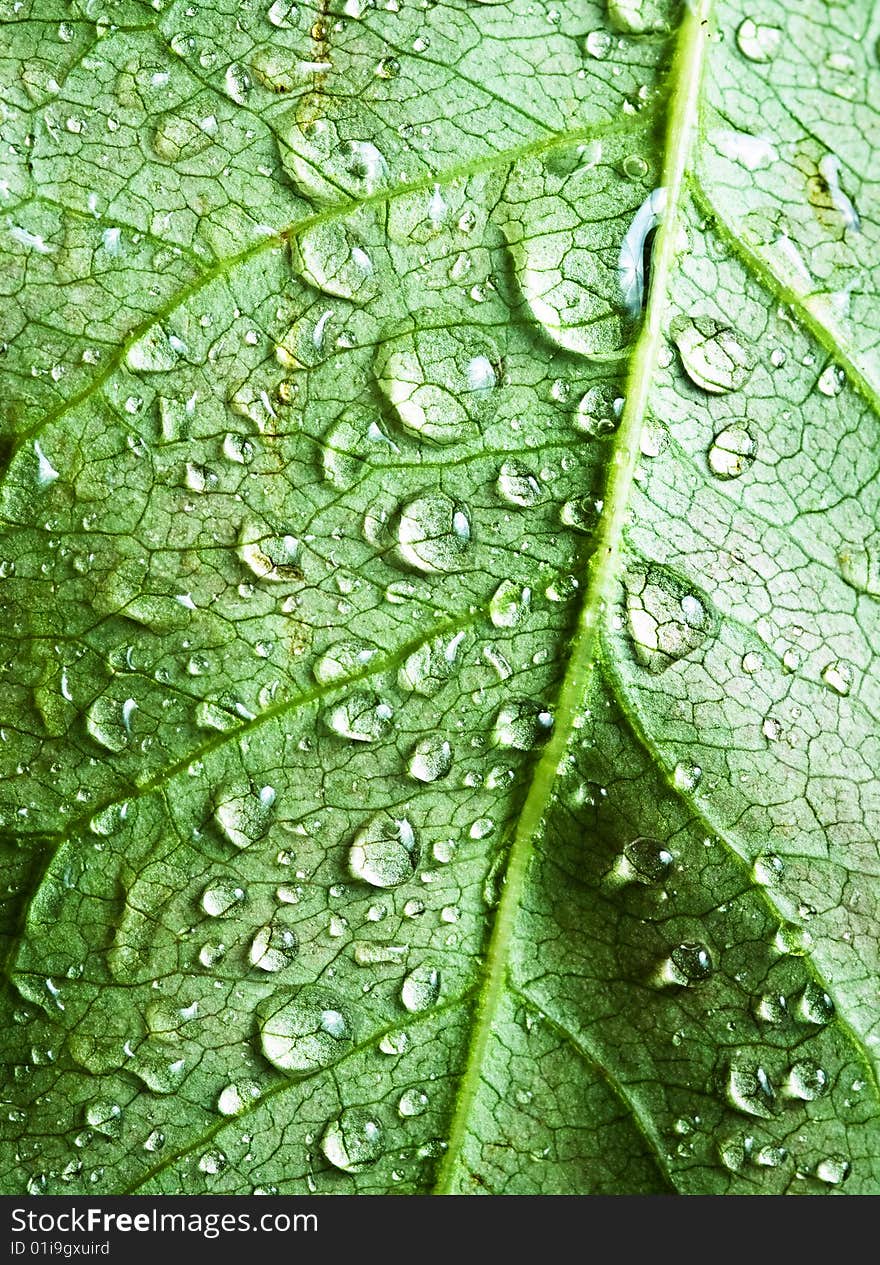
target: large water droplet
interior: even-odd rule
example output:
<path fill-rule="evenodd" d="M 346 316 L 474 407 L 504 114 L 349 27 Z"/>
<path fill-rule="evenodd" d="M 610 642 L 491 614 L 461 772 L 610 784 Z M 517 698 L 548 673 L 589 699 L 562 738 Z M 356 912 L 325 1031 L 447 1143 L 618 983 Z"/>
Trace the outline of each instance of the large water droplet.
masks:
<path fill-rule="evenodd" d="M 615 863 L 612 872 L 617 879 L 624 882 L 656 883 L 668 876 L 673 860 L 671 852 L 657 839 L 640 836 L 628 843 Z"/>
<path fill-rule="evenodd" d="M 401 999 L 405 1008 L 412 1013 L 420 1013 L 430 1009 L 437 1003 L 440 994 L 441 982 L 439 970 L 429 964 L 423 964 L 417 967 L 404 978 L 401 988 Z"/>
<path fill-rule="evenodd" d="M 503 580 L 490 600 L 489 611 L 491 622 L 497 628 L 513 628 L 519 623 L 528 607 L 531 599 L 531 590 L 517 585 L 512 580 Z"/>
<path fill-rule="evenodd" d="M 290 124 L 286 129 L 282 119 L 279 137 L 279 150 L 281 162 L 304 196 L 322 203 L 336 203 L 345 198 L 362 200 L 376 194 L 384 185 L 388 176 L 387 164 L 382 153 L 372 141 L 359 138 L 341 139 L 333 121 L 323 116 L 303 126 L 291 111 Z M 292 63 L 289 54 L 283 64 L 275 54 L 272 70 L 276 63 L 282 77 L 289 76 Z M 261 78 L 270 78 L 266 67 Z M 325 63 L 305 63 L 306 67 Z"/>
<path fill-rule="evenodd" d="M 704 943 L 687 941 L 680 944 L 675 947 L 660 968 L 659 979 L 661 983 L 685 987 L 696 985 L 710 978 L 713 968 L 711 953 Z"/>
<path fill-rule="evenodd" d="M 237 1116 L 243 1112 L 261 1096 L 260 1087 L 253 1081 L 247 1080 L 227 1085 L 220 1093 L 217 1100 L 217 1111 L 224 1116 Z"/>
<path fill-rule="evenodd" d="M 844 1156 L 834 1155 L 823 1159 L 816 1165 L 815 1176 L 827 1185 L 836 1186 L 842 1185 L 847 1179 L 851 1172 L 851 1164 Z"/>
<path fill-rule="evenodd" d="M 406 818 L 398 819 L 382 812 L 370 819 L 357 833 L 348 854 L 348 866 L 352 876 L 377 887 L 390 888 L 408 881 L 414 873 L 419 859 L 419 845 L 412 826 Z"/>
<path fill-rule="evenodd" d="M 201 897 L 201 905 L 204 912 L 211 917 L 223 917 L 246 899 L 246 892 L 244 888 L 229 881 L 219 881 L 209 884 L 204 890 Z"/>
<path fill-rule="evenodd" d="M 776 1095 L 765 1069 L 760 1067 L 734 1065 L 730 1067 L 726 1088 L 726 1096 L 731 1105 L 743 1113 L 754 1117 L 767 1119 L 772 1118 L 776 1111 Z"/>
<path fill-rule="evenodd" d="M 297 954 L 299 946 L 296 933 L 289 927 L 267 925 L 258 930 L 253 939 L 249 948 L 248 959 L 251 965 L 269 973 L 276 973 L 292 963 Z"/>
<path fill-rule="evenodd" d="M 398 514 L 396 532 L 399 557 L 405 565 L 424 573 L 450 573 L 461 569 L 467 557 L 471 539 L 471 526 L 467 509 L 440 492 L 426 494 L 403 504 Z"/>
<path fill-rule="evenodd" d="M 844 661 L 838 660 L 827 665 L 822 672 L 822 679 L 827 686 L 843 697 L 848 695 L 852 684 L 853 676 L 852 666 Z"/>
<path fill-rule="evenodd" d="M 429 1097 L 420 1086 L 411 1086 L 404 1091 L 398 1103 L 398 1114 L 405 1119 L 420 1116 L 429 1108 Z"/>
<path fill-rule="evenodd" d="M 406 334 L 383 345 L 375 367 L 377 380 L 404 429 L 419 437 L 440 444 L 455 443 L 471 436 L 475 423 L 483 423 L 493 415 L 497 406 L 496 392 L 498 352 L 481 330 L 457 323 L 450 327 Z"/>
<path fill-rule="evenodd" d="M 127 746 L 132 733 L 132 720 L 137 707 L 135 700 L 130 698 L 122 701 L 106 696 L 100 696 L 93 702 L 86 715 L 86 727 L 92 738 L 111 752 L 118 753 Z"/>
<path fill-rule="evenodd" d="M 326 295 L 359 302 L 367 302 L 376 294 L 379 284 L 373 259 L 367 248 L 367 243 L 352 222 L 333 219 L 319 223 L 302 235 L 296 243 L 299 269 L 305 280 Z"/>
<path fill-rule="evenodd" d="M 379 464 L 392 453 L 397 453 L 399 449 L 382 430 L 373 414 L 355 410 L 347 413 L 324 433 L 321 446 L 321 460 L 324 477 L 337 488 L 344 489 L 352 487 L 370 471 L 372 464 Z"/>
<path fill-rule="evenodd" d="M 447 775 L 452 767 L 452 750 L 449 742 L 436 736 L 431 736 L 420 740 L 413 749 L 410 755 L 407 767 L 409 775 L 419 781 L 426 783 L 433 782 Z"/>
<path fill-rule="evenodd" d="M 329 989 L 317 985 L 275 994 L 261 1003 L 257 1011 L 261 1049 L 267 1060 L 280 1070 L 290 1075 L 304 1075 L 330 1066 L 353 1049 L 355 1036 L 353 1023 L 342 1002 Z"/>
<path fill-rule="evenodd" d="M 618 261 L 618 275 L 623 306 L 631 318 L 638 318 L 644 306 L 646 277 L 645 273 L 646 255 L 652 235 L 660 223 L 666 207 L 666 189 L 659 188 L 652 191 L 638 209 L 623 240 Z"/>
<path fill-rule="evenodd" d="M 716 477 L 727 480 L 738 478 L 753 464 L 757 450 L 757 443 L 748 427 L 742 423 L 736 423 L 725 428 L 715 436 L 708 454 L 709 468 Z"/>
<path fill-rule="evenodd" d="M 393 716 L 393 708 L 374 694 L 360 691 L 356 691 L 348 696 L 339 704 L 325 712 L 324 719 L 329 729 L 338 736 L 357 742 L 373 742 L 379 740 L 388 729 Z"/>
<path fill-rule="evenodd" d="M 362 1108 L 351 1107 L 342 1111 L 339 1116 L 328 1124 L 321 1139 L 320 1146 L 325 1158 L 335 1167 L 347 1173 L 357 1173 L 372 1165 L 382 1156 L 384 1149 L 382 1127 L 373 1114 Z"/>
<path fill-rule="evenodd" d="M 276 536 L 266 531 L 255 522 L 246 522 L 240 529 L 238 551 L 239 558 L 258 579 L 271 582 L 283 582 L 298 578 L 301 574 L 295 563 L 300 541 L 290 535 Z"/>
<path fill-rule="evenodd" d="M 530 750 L 540 742 L 547 738 L 553 724 L 552 714 L 539 704 L 530 700 L 521 699 L 502 705 L 496 717 L 493 734 L 493 740 L 498 746 L 524 751 Z"/>
<path fill-rule="evenodd" d="M 625 574 L 627 624 L 636 661 L 653 674 L 659 674 L 703 644 L 713 627 L 714 622 L 708 602 L 674 573 L 659 567 L 644 568 L 631 566 Z"/>
<path fill-rule="evenodd" d="M 672 321 L 670 333 L 678 349 L 684 369 L 694 383 L 708 392 L 718 394 L 741 389 L 749 379 L 756 363 L 754 351 L 739 334 L 728 325 L 709 316 L 685 317 L 681 316 Z"/>
<path fill-rule="evenodd" d="M 797 1001 L 795 1011 L 796 1015 L 801 1021 L 819 1026 L 823 1026 L 830 1022 L 835 1013 L 834 1003 L 828 993 L 823 990 L 820 985 L 811 982 L 807 984 Z"/>
<path fill-rule="evenodd" d="M 799 1060 L 789 1069 L 786 1090 L 789 1095 L 804 1101 L 812 1101 L 826 1094 L 830 1088 L 827 1073 L 817 1064 L 804 1060 Z"/>

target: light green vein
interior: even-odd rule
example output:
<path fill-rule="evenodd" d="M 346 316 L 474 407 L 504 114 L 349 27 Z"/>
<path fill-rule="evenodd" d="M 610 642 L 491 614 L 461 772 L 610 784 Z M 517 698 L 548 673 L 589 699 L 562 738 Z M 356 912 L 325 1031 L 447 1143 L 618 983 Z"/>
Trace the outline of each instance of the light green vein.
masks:
<path fill-rule="evenodd" d="M 571 651 L 570 662 L 556 706 L 554 732 L 538 764 L 521 813 L 509 856 L 505 884 L 487 952 L 484 978 L 467 1065 L 461 1081 L 446 1154 L 435 1187 L 436 1194 L 454 1193 L 462 1154 L 494 1024 L 506 983 L 515 925 L 534 845 L 553 794 L 558 769 L 582 705 L 586 682 L 592 670 L 598 632 L 604 620 L 611 589 L 618 571 L 622 539 L 640 447 L 640 437 L 662 338 L 662 323 L 677 247 L 679 213 L 694 136 L 701 80 L 708 41 L 711 0 L 699 0 L 685 11 L 671 71 L 671 92 L 663 180 L 667 195 L 666 212 L 652 255 L 652 281 L 644 323 L 630 364 L 623 415 L 612 451 L 602 514 L 588 566 L 584 603 Z"/>

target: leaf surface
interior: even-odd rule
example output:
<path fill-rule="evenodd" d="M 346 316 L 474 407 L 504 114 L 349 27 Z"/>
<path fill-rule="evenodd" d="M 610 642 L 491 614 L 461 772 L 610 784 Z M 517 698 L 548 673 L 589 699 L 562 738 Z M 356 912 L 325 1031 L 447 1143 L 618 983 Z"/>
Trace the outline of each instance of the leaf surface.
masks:
<path fill-rule="evenodd" d="M 869 4 L 558 3 L 329 4 L 121 3 L 97 18 L 92 4 L 3 6 L 5 100 L 3 594 L 4 1062 L 3 1187 L 7 1192 L 877 1193 L 878 702 L 877 343 L 876 22 Z"/>

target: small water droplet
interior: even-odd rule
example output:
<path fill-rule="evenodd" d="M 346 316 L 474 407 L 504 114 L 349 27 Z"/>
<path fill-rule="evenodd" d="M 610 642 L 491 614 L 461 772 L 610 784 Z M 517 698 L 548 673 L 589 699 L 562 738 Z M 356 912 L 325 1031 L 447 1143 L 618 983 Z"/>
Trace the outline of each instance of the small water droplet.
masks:
<path fill-rule="evenodd" d="M 336 1168 L 349 1173 L 358 1173 L 376 1162 L 384 1153 L 383 1131 L 381 1125 L 370 1112 L 362 1108 L 352 1107 L 344 1110 L 327 1125 L 320 1142 L 321 1150 L 327 1160 Z"/>
<path fill-rule="evenodd" d="M 830 364 L 824 369 L 817 382 L 817 389 L 824 395 L 831 398 L 835 397 L 841 393 L 846 381 L 844 372 L 834 364 Z"/>
<path fill-rule="evenodd" d="M 763 659 L 759 653 L 752 651 L 748 651 L 743 657 L 741 664 L 743 671 L 749 675 L 753 675 L 762 669 L 763 665 Z"/>
<path fill-rule="evenodd" d="M 709 949 L 704 943 L 688 941 L 676 946 L 661 966 L 658 976 L 658 983 L 686 987 L 700 983 L 710 978 L 713 971 L 713 963 Z"/>
<path fill-rule="evenodd" d="M 807 984 L 797 1000 L 795 1011 L 796 1017 L 801 1021 L 819 1026 L 823 1026 L 831 1021 L 835 1013 L 834 1003 L 828 993 L 823 990 L 820 985 L 812 982 Z"/>
<path fill-rule="evenodd" d="M 428 964 L 423 964 L 417 967 L 404 978 L 401 988 L 401 1000 L 405 1008 L 412 1013 L 420 1013 L 431 1009 L 439 999 L 441 983 L 439 970 Z"/>
<path fill-rule="evenodd" d="M 201 1172 L 207 1175 L 217 1175 L 224 1170 L 228 1162 L 226 1155 L 218 1149 L 212 1149 L 202 1154 L 198 1162 L 198 1167 Z"/>
<path fill-rule="evenodd" d="M 763 886 L 772 886 L 778 883 L 784 874 L 785 868 L 784 863 L 778 855 L 769 852 L 758 855 L 753 862 L 752 875 L 756 882 Z"/>
<path fill-rule="evenodd" d="M 847 1179 L 851 1172 L 851 1164 L 844 1156 L 833 1155 L 821 1160 L 816 1166 L 815 1174 L 818 1179 L 827 1185 L 836 1186 L 842 1185 Z"/>
<path fill-rule="evenodd" d="M 165 1144 L 165 1135 L 159 1129 L 154 1129 L 148 1136 L 143 1144 L 143 1149 L 148 1152 L 153 1153 L 162 1149 Z"/>
<path fill-rule="evenodd" d="M 647 176 L 649 171 L 649 167 L 648 163 L 643 156 L 636 154 L 627 155 L 623 160 L 622 165 L 622 171 L 625 177 L 630 180 L 635 182 L 644 180 Z"/>
<path fill-rule="evenodd" d="M 244 888 L 228 881 L 221 881 L 207 885 L 201 896 L 201 905 L 204 912 L 211 917 L 223 917 L 246 899 L 246 892 Z"/>
<path fill-rule="evenodd" d="M 672 855 L 658 839 L 640 836 L 628 843 L 613 867 L 612 875 L 621 882 L 638 882 L 646 884 L 656 883 L 668 876 L 673 860 Z"/>
<path fill-rule="evenodd" d="M 266 786 L 246 795 L 236 796 L 217 804 L 214 810 L 213 818 L 222 836 L 237 849 L 244 849 L 265 836 L 268 831 L 271 818 L 271 809 L 275 799 L 275 792 L 272 787 Z"/>
<path fill-rule="evenodd" d="M 348 869 L 353 876 L 376 887 L 387 888 L 398 886 L 412 877 L 418 864 L 420 849 L 412 826 L 406 818 L 397 819 L 386 813 L 380 813 L 370 819 L 358 832 L 348 853 Z"/>
<path fill-rule="evenodd" d="M 683 580 L 664 568 L 654 567 L 648 569 L 629 567 L 624 577 L 627 624 L 636 661 L 653 674 L 659 674 L 701 646 L 714 626 L 714 620 L 706 599 L 696 594 Z"/>
<path fill-rule="evenodd" d="M 805 1060 L 801 1060 L 792 1065 L 789 1071 L 786 1088 L 787 1094 L 804 1101 L 813 1101 L 827 1093 L 830 1088 L 827 1073 L 817 1064 Z"/>
<path fill-rule="evenodd" d="M 465 639 L 465 633 L 461 632 L 450 638 L 438 638 L 421 646 L 408 657 L 398 672 L 398 683 L 401 688 L 428 697 L 437 693 L 451 678 L 455 671 L 458 654 Z"/>
<path fill-rule="evenodd" d="M 512 580 L 503 580 L 490 599 L 489 610 L 491 622 L 497 628 L 513 628 L 519 623 L 528 607 L 531 599 L 531 590 L 517 585 Z"/>
<path fill-rule="evenodd" d="M 597 60 L 603 60 L 608 57 L 613 47 L 614 40 L 610 32 L 606 30 L 598 29 L 588 33 L 584 42 L 585 50 L 590 57 Z"/>
<path fill-rule="evenodd" d="M 767 715 L 762 722 L 762 733 L 769 742 L 777 742 L 782 736 L 784 731 L 781 722 L 776 718 L 771 715 Z"/>
<path fill-rule="evenodd" d="M 730 1104 L 744 1114 L 758 1118 L 771 1119 L 776 1111 L 776 1095 L 766 1071 L 761 1067 L 731 1065 L 726 1086 L 726 1095 Z"/>
<path fill-rule="evenodd" d="M 294 1076 L 304 1075 L 328 1067 L 353 1049 L 355 1038 L 354 1025 L 343 1004 L 331 991 L 321 986 L 308 985 L 296 991 L 282 991 L 264 1000 L 257 1009 L 261 1049 L 267 1060 L 280 1070 Z"/>
<path fill-rule="evenodd" d="M 376 653 L 376 648 L 364 642 L 350 640 L 335 643 L 326 650 L 315 663 L 312 670 L 316 680 L 321 685 L 326 685 L 336 681 L 340 681 L 363 672 Z"/>

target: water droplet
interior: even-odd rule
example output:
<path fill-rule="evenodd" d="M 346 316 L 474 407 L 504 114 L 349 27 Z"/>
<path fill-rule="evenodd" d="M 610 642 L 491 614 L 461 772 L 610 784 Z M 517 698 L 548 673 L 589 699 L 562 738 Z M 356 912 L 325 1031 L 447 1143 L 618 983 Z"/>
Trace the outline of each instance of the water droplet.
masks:
<path fill-rule="evenodd" d="M 266 786 L 247 795 L 233 797 L 216 805 L 213 817 L 220 832 L 227 841 L 238 849 L 244 849 L 265 836 L 268 831 L 271 817 L 271 810 L 276 794 L 272 787 Z"/>
<path fill-rule="evenodd" d="M 441 983 L 439 970 L 428 964 L 423 964 L 417 967 L 404 978 L 401 988 L 401 1000 L 405 1008 L 412 1013 L 418 1013 L 426 1011 L 433 1007 L 439 999 Z"/>
<path fill-rule="evenodd" d="M 788 1017 L 787 999 L 784 995 L 767 993 L 758 999 L 755 1009 L 756 1016 L 764 1022 L 776 1025 L 785 1021 Z"/>
<path fill-rule="evenodd" d="M 759 653 L 752 651 L 748 651 L 743 657 L 741 666 L 744 672 L 752 676 L 763 668 L 763 659 Z"/>
<path fill-rule="evenodd" d="M 113 753 L 121 752 L 128 744 L 132 731 L 132 718 L 138 706 L 134 699 L 119 700 L 100 695 L 86 712 L 86 728 L 93 739 Z"/>
<path fill-rule="evenodd" d="M 623 306 L 630 317 L 636 318 L 642 313 L 645 297 L 645 264 L 651 236 L 660 224 L 666 206 L 666 189 L 654 189 L 637 210 L 622 243 L 618 261 L 618 274 Z"/>
<path fill-rule="evenodd" d="M 224 1116 L 236 1116 L 242 1113 L 261 1096 L 260 1087 L 253 1081 L 247 1080 L 241 1082 L 229 1084 L 220 1093 L 217 1100 L 217 1111 Z"/>
<path fill-rule="evenodd" d="M 90 1128 L 109 1138 L 118 1138 L 121 1134 L 123 1117 L 120 1105 L 110 1100 L 101 1098 L 92 1101 L 85 1108 L 84 1117 L 87 1124 Z"/>
<path fill-rule="evenodd" d="M 269 973 L 276 973 L 292 963 L 297 954 L 299 946 L 298 939 L 294 931 L 287 927 L 267 925 L 258 930 L 251 943 L 248 956 L 249 964 Z"/>
<path fill-rule="evenodd" d="M 420 852 L 418 841 L 411 824 L 406 818 L 397 819 L 386 813 L 380 813 L 371 818 L 358 832 L 348 853 L 348 869 L 353 876 L 376 887 L 387 888 L 398 886 L 412 877 L 418 864 Z"/>
<path fill-rule="evenodd" d="M 450 638 L 438 638 L 421 646 L 408 657 L 398 672 L 398 683 L 401 688 L 429 697 L 437 693 L 453 676 L 459 651 L 465 639 L 465 633 L 461 632 Z"/>
<path fill-rule="evenodd" d="M 376 653 L 376 648 L 360 641 L 342 641 L 335 643 L 317 660 L 312 669 L 316 680 L 320 685 L 326 685 L 362 673 Z"/>
<path fill-rule="evenodd" d="M 211 969 L 222 961 L 226 954 L 228 948 L 223 943 L 215 942 L 207 942 L 200 948 L 198 956 L 200 964 L 206 968 Z"/>
<path fill-rule="evenodd" d="M 772 886 L 779 882 L 783 875 L 785 868 L 784 863 L 780 857 L 773 853 L 764 853 L 757 856 L 753 862 L 752 875 L 756 882 L 763 886 Z"/>
<path fill-rule="evenodd" d="M 781 923 L 774 937 L 774 945 L 778 952 L 785 955 L 799 957 L 804 956 L 812 946 L 812 937 L 806 929 L 793 923 Z"/>
<path fill-rule="evenodd" d="M 207 1175 L 217 1175 L 224 1170 L 228 1162 L 226 1155 L 218 1149 L 213 1149 L 203 1153 L 198 1162 L 198 1167 L 201 1172 Z"/>
<path fill-rule="evenodd" d="M 475 423 L 485 423 L 494 413 L 497 406 L 496 394 L 498 351 L 478 328 L 456 323 L 453 327 L 405 334 L 384 344 L 376 363 L 377 381 L 404 429 L 420 438 L 439 444 L 454 443 L 470 437 Z"/>
<path fill-rule="evenodd" d="M 830 364 L 824 369 L 817 382 L 817 388 L 823 395 L 833 398 L 840 394 L 846 381 L 844 372 L 834 364 Z"/>
<path fill-rule="evenodd" d="M 496 485 L 500 498 L 508 504 L 523 508 L 530 508 L 538 504 L 542 497 L 542 491 L 539 481 L 530 469 L 518 461 L 510 460 L 501 465 Z"/>
<path fill-rule="evenodd" d="M 267 532 L 256 523 L 246 522 L 239 532 L 238 556 L 248 569 L 260 580 L 271 582 L 283 582 L 299 578 L 300 574 L 295 562 L 299 547 L 299 541 L 291 535 L 280 537 Z"/>
<path fill-rule="evenodd" d="M 379 280 L 365 235 L 358 231 L 351 219 L 344 221 L 334 219 L 319 223 L 297 238 L 295 265 L 305 281 L 326 295 L 363 303 L 368 302 L 378 292 Z M 371 225 L 367 220 L 365 230 Z"/>
<path fill-rule="evenodd" d="M 514 700 L 501 707 L 496 717 L 493 735 L 493 740 L 498 746 L 524 751 L 531 750 L 536 744 L 548 737 L 553 724 L 552 714 L 539 704 L 529 700 Z"/>
<path fill-rule="evenodd" d="M 295 29 L 297 24 L 298 5 L 288 0 L 274 0 L 266 15 L 270 24 L 279 29 Z"/>
<path fill-rule="evenodd" d="M 489 611 L 491 622 L 497 628 L 513 628 L 519 623 L 528 607 L 531 599 L 531 590 L 517 585 L 509 580 L 503 580 L 490 600 Z"/>
<path fill-rule="evenodd" d="M 608 434 L 617 427 L 619 419 L 619 409 L 615 407 L 616 393 L 609 387 L 596 387 L 588 388 L 579 402 L 576 420 L 577 429 L 595 438 Z"/>
<path fill-rule="evenodd" d="M 261 1003 L 257 1010 L 261 1049 L 267 1060 L 280 1070 L 292 1075 L 304 1075 L 330 1066 L 354 1048 L 355 1035 L 352 1020 L 339 999 L 328 989 L 318 985 L 275 994 Z"/>
<path fill-rule="evenodd" d="M 423 1089 L 417 1086 L 413 1086 L 404 1091 L 398 1103 L 398 1114 L 405 1119 L 420 1116 L 429 1108 L 429 1098 Z"/>
<path fill-rule="evenodd" d="M 851 667 L 848 663 L 838 660 L 827 665 L 822 672 L 822 679 L 826 685 L 840 695 L 845 697 L 849 693 L 853 678 L 853 672 Z"/>
<path fill-rule="evenodd" d="M 305 197 L 323 204 L 337 203 L 343 198 L 363 200 L 379 192 L 387 180 L 388 170 L 384 156 L 374 143 L 365 139 L 340 140 L 334 122 L 324 116 L 302 125 L 291 112 L 291 125 L 285 130 L 283 119 L 279 136 L 279 152 L 282 164 Z M 284 49 L 271 50 L 261 77 L 268 81 L 289 82 L 292 90 L 302 74 L 308 77 L 330 68 L 328 62 L 300 63 L 299 69 Z"/>
<path fill-rule="evenodd" d="M 245 104 L 252 89 L 252 79 L 247 69 L 241 63 L 233 62 L 227 67 L 224 77 L 224 88 L 228 96 L 238 104 Z"/>
<path fill-rule="evenodd" d="M 369 941 L 362 941 L 354 944 L 354 960 L 360 966 L 387 965 L 400 965 L 405 962 L 408 952 L 407 946 Z"/>
<path fill-rule="evenodd" d="M 643 156 L 636 154 L 632 154 L 625 157 L 622 163 L 622 171 L 625 177 L 630 180 L 635 182 L 644 180 L 649 171 L 649 167 L 648 163 Z"/>
<path fill-rule="evenodd" d="M 807 984 L 797 1000 L 795 1011 L 796 1017 L 801 1021 L 819 1026 L 823 1026 L 831 1021 L 835 1013 L 834 1003 L 828 993 L 823 990 L 820 985 L 811 982 Z"/>
<path fill-rule="evenodd" d="M 148 1152 L 153 1153 L 162 1149 L 165 1144 L 165 1135 L 159 1130 L 155 1128 L 148 1136 L 143 1144 L 143 1149 Z"/>
<path fill-rule="evenodd" d="M 674 948 L 661 967 L 659 974 L 659 982 L 684 987 L 695 985 L 709 979 L 713 970 L 713 964 L 710 952 L 707 946 L 699 942 L 683 942 Z"/>
<path fill-rule="evenodd" d="M 829 1089 L 828 1075 L 821 1067 L 814 1063 L 802 1060 L 792 1065 L 788 1073 L 787 1094 L 804 1101 L 813 1101 L 827 1093 Z"/>
<path fill-rule="evenodd" d="M 815 1174 L 818 1179 L 828 1185 L 835 1186 L 843 1185 L 851 1173 L 851 1164 L 845 1157 L 838 1155 L 833 1155 L 822 1160 L 816 1165 Z"/>
<path fill-rule="evenodd" d="M 325 722 L 330 730 L 337 735 L 352 741 L 363 742 L 373 742 L 379 740 L 388 729 L 393 717 L 393 711 L 390 705 L 380 699 L 375 694 L 358 691 L 349 695 L 340 703 L 325 713 Z"/>
<path fill-rule="evenodd" d="M 621 855 L 616 861 L 612 871 L 613 876 L 620 881 L 650 884 L 659 882 L 669 874 L 673 859 L 672 855 L 658 839 L 639 836 L 625 846 Z"/>
<path fill-rule="evenodd" d="M 428 493 L 403 504 L 399 512 L 396 531 L 399 557 L 404 564 L 423 573 L 450 573 L 461 569 L 466 559 L 471 539 L 471 525 L 467 509 L 442 493 Z"/>
<path fill-rule="evenodd" d="M 785 1162 L 789 1153 L 785 1147 L 763 1146 L 753 1155 L 753 1162 L 760 1167 L 773 1168 L 778 1167 Z"/>
<path fill-rule="evenodd" d="M 600 29 L 588 33 L 584 42 L 585 49 L 588 55 L 597 60 L 603 60 L 608 57 L 612 49 L 614 41 L 610 32 Z"/>
<path fill-rule="evenodd" d="M 431 736 L 420 740 L 413 749 L 410 755 L 407 767 L 409 775 L 419 781 L 427 783 L 433 782 L 447 775 L 452 767 L 452 750 L 449 742 L 440 738 Z"/>
<path fill-rule="evenodd" d="M 244 888 L 227 881 L 221 881 L 208 885 L 204 890 L 201 897 L 201 907 L 208 916 L 215 917 L 222 917 L 246 899 L 246 892 Z"/>
<path fill-rule="evenodd" d="M 608 21 L 613 30 L 626 34 L 635 35 L 665 32 L 669 30 L 670 8 L 667 0 L 607 0 L 607 11 Z"/>
<path fill-rule="evenodd" d="M 379 1042 L 379 1048 L 382 1053 L 389 1055 L 401 1055 L 405 1053 L 409 1046 L 409 1038 L 405 1032 L 398 1031 L 383 1035 Z"/>
<path fill-rule="evenodd" d="M 781 722 L 776 718 L 771 715 L 767 715 L 762 722 L 762 733 L 769 742 L 777 742 L 782 736 L 784 731 Z"/>
<path fill-rule="evenodd" d="M 775 58 L 781 46 L 782 32 L 779 27 L 757 23 L 751 18 L 746 18 L 739 25 L 736 32 L 736 42 L 739 50 L 747 60 L 757 63 L 769 63 Z"/>
<path fill-rule="evenodd" d="M 715 625 L 707 600 L 695 594 L 692 588 L 670 571 L 657 567 L 647 569 L 630 567 L 625 575 L 627 625 L 636 661 L 653 674 L 659 674 L 701 646 Z"/>
<path fill-rule="evenodd" d="M 726 1096 L 731 1105 L 743 1113 L 754 1117 L 767 1119 L 772 1118 L 776 1110 L 776 1095 L 765 1070 L 761 1067 L 747 1067 L 731 1065 L 726 1086 Z"/>
<path fill-rule="evenodd" d="M 320 1142 L 321 1150 L 325 1157 L 334 1167 L 349 1173 L 358 1173 L 373 1164 L 382 1156 L 384 1149 L 382 1127 L 370 1112 L 362 1108 L 352 1107 L 342 1111 L 339 1117 L 328 1123 Z"/>
<path fill-rule="evenodd" d="M 708 463 L 711 471 L 716 477 L 727 480 L 740 477 L 753 463 L 757 450 L 757 444 L 749 428 L 740 422 L 724 429 L 716 435 L 708 454 Z"/>
<path fill-rule="evenodd" d="M 670 333 L 678 349 L 684 369 L 694 384 L 711 393 L 718 394 L 741 389 L 749 379 L 756 362 L 753 350 L 738 333 L 729 326 L 709 316 L 686 317 L 681 316 L 672 321 Z"/>
<path fill-rule="evenodd" d="M 858 592 L 865 593 L 875 597 L 880 597 L 880 548 L 871 548 L 859 545 L 848 545 L 838 552 L 837 560 L 841 575 L 845 582 Z"/>
<path fill-rule="evenodd" d="M 831 221 L 831 226 L 836 227 L 841 220 L 845 229 L 859 233 L 861 226 L 860 216 L 853 202 L 841 185 L 840 162 L 837 156 L 827 152 L 819 161 L 816 174 L 808 182 L 808 198 L 810 203 L 816 210 L 825 214 L 819 217 Z"/>
<path fill-rule="evenodd" d="M 176 162 L 193 158 L 202 152 L 212 144 L 218 129 L 217 121 L 215 115 L 207 115 L 201 119 L 193 118 L 169 112 L 160 116 L 153 134 L 152 144 L 154 151 L 158 157 L 168 162 Z"/>

